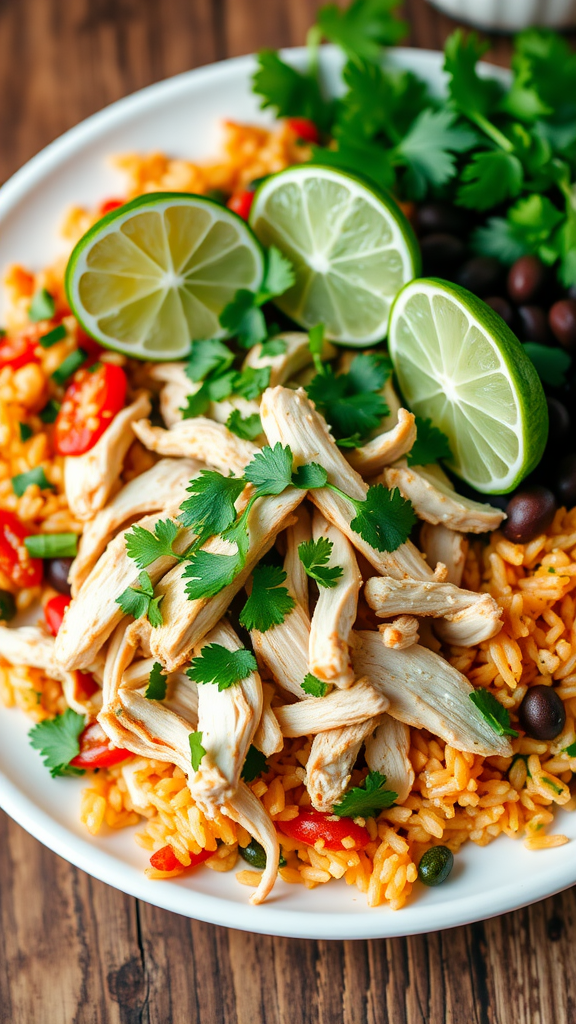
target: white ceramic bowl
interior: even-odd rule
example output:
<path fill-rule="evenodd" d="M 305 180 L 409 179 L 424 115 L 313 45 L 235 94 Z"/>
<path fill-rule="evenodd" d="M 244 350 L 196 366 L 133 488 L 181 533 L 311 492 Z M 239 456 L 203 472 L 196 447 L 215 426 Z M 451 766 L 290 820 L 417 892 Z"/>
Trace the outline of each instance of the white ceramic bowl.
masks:
<path fill-rule="evenodd" d="M 85 783 L 82 779 L 51 779 L 38 754 L 30 748 L 26 735 L 31 723 L 21 712 L 0 707 L 0 805 L 21 825 L 58 854 L 99 879 L 148 902 L 191 917 L 239 929 L 288 936 L 340 939 L 397 936 L 454 926 L 514 909 L 565 888 L 576 881 L 576 859 L 573 845 L 531 854 L 521 843 L 500 838 L 484 850 L 469 843 L 458 856 L 449 882 L 433 890 L 417 886 L 411 903 L 397 914 L 386 908 L 368 909 L 363 893 L 338 881 L 311 891 L 278 881 L 270 900 L 258 909 L 248 904 L 249 890 L 237 883 L 233 873 L 219 874 L 206 868 L 167 882 L 150 882 L 143 874 L 147 856 L 133 841 L 133 830 L 109 832 L 92 839 L 79 822 L 80 793 Z M 182 157 L 203 158 L 217 151 L 219 118 L 266 122 L 248 85 L 255 61 L 248 56 L 190 72 L 124 99 L 71 130 L 32 160 L 0 190 L 0 267 L 15 259 L 37 269 L 53 258 L 59 248 L 58 225 L 63 211 L 71 202 L 90 203 L 121 193 L 122 179 L 105 164 L 107 155 L 123 151 L 160 149 Z M 437 92 L 442 89 L 441 54 L 399 49 L 391 57 L 395 64 L 414 70 L 428 80 Z M 328 88 L 335 89 L 341 60 L 333 49 L 322 49 L 322 68 Z M 576 840 L 576 815 L 559 814 L 554 827 Z M 304 66 L 305 52 L 293 49 L 287 56 L 297 66 Z"/>
<path fill-rule="evenodd" d="M 508 33 L 520 31 L 531 26 L 566 29 L 576 25 L 576 0 L 429 0 L 433 5 L 456 20 L 485 30 Z"/>

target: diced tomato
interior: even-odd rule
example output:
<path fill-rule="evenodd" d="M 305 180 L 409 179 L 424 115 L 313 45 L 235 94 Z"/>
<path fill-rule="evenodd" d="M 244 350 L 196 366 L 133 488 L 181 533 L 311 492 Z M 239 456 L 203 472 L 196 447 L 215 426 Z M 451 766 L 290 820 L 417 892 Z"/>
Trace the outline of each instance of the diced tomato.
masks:
<path fill-rule="evenodd" d="M 125 200 L 114 198 L 110 198 L 102 203 L 99 208 L 99 213 L 101 217 L 102 217 L 125 204 Z"/>
<path fill-rule="evenodd" d="M 118 412 L 124 407 L 127 387 L 127 380 L 124 371 L 114 364 L 105 363 L 94 369 L 82 368 L 78 370 L 66 392 L 61 408 L 56 419 L 54 440 L 56 451 L 62 455 L 77 456 L 89 451 L 97 442 Z"/>
<path fill-rule="evenodd" d="M 39 362 L 36 354 L 39 332 L 34 328 L 10 336 L 6 336 L 0 339 L 0 369 L 9 366 L 15 370 L 31 362 Z"/>
<path fill-rule="evenodd" d="M 94 679 L 89 673 L 85 673 L 79 670 L 75 670 L 76 685 L 76 689 L 79 690 L 82 699 L 89 700 L 99 689 L 98 683 Z"/>
<path fill-rule="evenodd" d="M 328 850 L 342 850 L 350 847 L 343 847 L 342 840 L 351 837 L 354 842 L 354 849 L 361 849 L 367 846 L 370 841 L 370 837 L 367 829 L 356 824 L 349 818 L 345 817 L 341 818 L 313 810 L 301 810 L 299 816 L 290 820 L 277 822 L 279 829 L 286 835 L 299 842 L 312 846 L 320 839 L 324 841 L 324 847 Z"/>
<path fill-rule="evenodd" d="M 110 767 L 134 756 L 131 752 L 122 748 L 113 747 L 98 722 L 93 722 L 84 729 L 79 738 L 80 746 L 80 753 L 69 762 L 74 767 L 89 769 Z"/>
<path fill-rule="evenodd" d="M 244 190 L 233 194 L 227 203 L 228 208 L 237 214 L 243 219 L 247 221 L 249 216 L 254 197 L 254 191 Z"/>
<path fill-rule="evenodd" d="M 71 596 L 58 594 L 47 601 L 44 607 L 44 614 L 46 623 L 49 630 L 53 637 L 57 635 L 62 624 L 65 611 L 71 601 Z"/>
<path fill-rule="evenodd" d="M 288 124 L 298 137 L 307 142 L 315 144 L 319 144 L 320 138 L 318 129 L 314 122 L 306 118 L 288 118 Z"/>
<path fill-rule="evenodd" d="M 17 588 L 28 588 L 38 586 L 43 580 L 43 559 L 31 558 L 24 544 L 24 539 L 31 534 L 24 526 L 14 513 L 0 510 L 0 569 L 11 581 Z"/>
<path fill-rule="evenodd" d="M 169 872 L 174 870 L 183 866 L 175 855 L 171 846 L 166 845 L 151 855 L 150 860 L 150 864 L 158 870 Z M 193 868 L 197 866 L 212 856 L 215 851 L 202 850 L 197 854 L 190 853 L 191 862 L 188 867 Z"/>

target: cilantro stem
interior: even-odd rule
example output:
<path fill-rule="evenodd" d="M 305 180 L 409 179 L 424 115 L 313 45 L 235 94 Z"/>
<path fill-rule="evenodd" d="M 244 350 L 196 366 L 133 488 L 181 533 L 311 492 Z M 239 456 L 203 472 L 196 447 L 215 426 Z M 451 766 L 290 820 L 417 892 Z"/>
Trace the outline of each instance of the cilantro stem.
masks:
<path fill-rule="evenodd" d="M 510 153 L 514 152 L 514 144 L 495 126 L 483 115 L 479 113 L 467 113 L 468 118 L 474 123 L 505 152 Z"/>
<path fill-rule="evenodd" d="M 362 504 L 362 500 L 355 499 L 350 496 L 343 491 L 335 485 L 328 482 L 325 485 L 326 488 L 331 490 L 338 495 L 351 503 L 355 508 L 357 512 L 360 508 L 358 507 Z"/>
<path fill-rule="evenodd" d="M 313 25 L 308 31 L 306 37 L 306 45 L 308 52 L 308 72 L 311 77 L 317 78 L 319 69 L 319 48 L 322 37 L 322 31 L 318 25 Z"/>

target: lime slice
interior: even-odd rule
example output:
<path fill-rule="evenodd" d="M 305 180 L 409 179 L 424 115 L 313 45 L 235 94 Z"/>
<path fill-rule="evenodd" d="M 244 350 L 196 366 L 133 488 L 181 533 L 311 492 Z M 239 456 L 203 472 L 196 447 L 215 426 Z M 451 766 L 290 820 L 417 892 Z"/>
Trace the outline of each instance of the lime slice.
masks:
<path fill-rule="evenodd" d="M 250 223 L 262 244 L 277 246 L 293 263 L 296 276 L 295 285 L 275 301 L 276 306 L 307 330 L 320 323 L 324 324 L 327 339 L 359 347 L 380 340 L 386 335 L 392 301 L 402 286 L 418 272 L 419 250 L 408 221 L 392 199 L 353 175 L 321 166 L 305 165 L 287 169 L 265 180 L 257 190 L 251 210 Z"/>
<path fill-rule="evenodd" d="M 102 344 L 133 357 L 150 360 L 179 359 L 187 354 L 192 341 L 223 336 L 226 332 L 219 324 L 219 315 L 240 287 L 256 291 L 262 282 L 265 261 L 261 247 L 246 223 L 222 205 L 200 196 L 182 193 L 153 193 L 138 198 L 113 211 L 93 226 L 76 245 L 66 270 L 66 290 L 71 309 L 85 330 Z"/>
<path fill-rule="evenodd" d="M 391 313 L 389 347 L 401 390 L 408 405 L 419 416 L 428 418 L 448 436 L 453 457 L 446 465 L 477 490 L 486 493 L 508 493 L 539 463 L 547 440 L 548 420 L 545 396 L 536 370 L 517 339 L 500 317 L 480 299 L 461 287 L 437 279 L 419 279 L 408 284 L 397 297 Z"/>

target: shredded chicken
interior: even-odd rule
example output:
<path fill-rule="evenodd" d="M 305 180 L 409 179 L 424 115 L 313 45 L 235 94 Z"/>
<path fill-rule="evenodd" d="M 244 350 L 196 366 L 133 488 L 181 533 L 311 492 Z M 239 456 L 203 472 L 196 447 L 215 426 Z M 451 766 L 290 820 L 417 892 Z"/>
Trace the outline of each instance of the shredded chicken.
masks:
<path fill-rule="evenodd" d="M 413 727 L 427 729 L 457 749 L 485 755 L 510 756 L 512 749 L 508 739 L 497 734 L 481 715 L 470 699 L 473 689 L 467 679 L 443 658 L 417 644 L 405 650 L 396 650 L 385 647 L 378 632 L 358 631 L 353 656 L 356 673 L 366 676 L 377 689 L 389 699 L 389 714 Z"/>
<path fill-rule="evenodd" d="M 490 505 L 477 502 L 459 495 L 451 486 L 449 481 L 443 474 L 430 471 L 435 467 L 425 467 L 411 468 L 401 465 L 385 469 L 384 475 L 386 484 L 389 488 L 397 487 L 403 496 L 411 501 L 415 511 L 420 518 L 434 525 L 441 523 L 450 529 L 464 532 L 483 533 L 497 529 L 502 521 L 506 517 L 504 512 Z"/>
<path fill-rule="evenodd" d="M 370 771 L 379 773 L 386 776 L 386 788 L 398 793 L 396 804 L 402 804 L 410 794 L 415 778 L 415 773 L 409 758 L 410 744 L 410 731 L 408 726 L 385 713 L 373 734 L 366 740 L 365 753 L 366 762 Z"/>
<path fill-rule="evenodd" d="M 64 466 L 64 482 L 67 501 L 73 515 L 77 518 L 83 520 L 91 519 L 106 503 L 109 497 L 118 487 L 125 456 L 134 440 L 134 430 L 136 422 L 149 414 L 151 406 L 147 392 L 141 392 L 132 403 L 118 413 L 93 447 L 81 456 L 66 456 Z"/>
<path fill-rule="evenodd" d="M 287 586 L 307 616 L 309 615 L 308 577 L 300 558 L 298 549 L 301 544 L 311 539 L 311 523 L 310 516 L 305 504 L 303 502 L 299 507 L 297 513 L 297 520 L 293 526 L 286 530 L 286 555 L 284 561 L 284 570 L 287 575 Z"/>
<path fill-rule="evenodd" d="M 351 468 L 331 437 L 324 418 L 319 415 L 303 391 L 293 392 L 285 387 L 268 388 L 262 396 L 261 413 L 264 430 L 271 446 L 278 442 L 291 447 L 297 465 L 314 461 L 320 463 L 328 472 L 328 480 L 356 500 L 364 500 L 369 487 L 360 475 Z M 433 574 L 415 546 L 409 540 L 391 553 L 378 551 L 352 530 L 350 524 L 355 514 L 353 508 L 348 501 L 326 488 L 309 491 L 309 496 L 328 520 L 341 531 L 378 571 L 401 579 L 407 576 L 417 579 L 433 579 Z"/>
<path fill-rule="evenodd" d="M 198 711 L 198 692 L 197 687 L 184 672 L 165 673 L 166 681 L 166 695 L 162 701 L 163 705 L 197 727 Z M 150 675 L 156 660 L 150 657 L 133 662 L 123 673 L 121 683 L 123 689 L 137 690 L 141 689 L 146 690 L 150 679 Z"/>
<path fill-rule="evenodd" d="M 400 407 L 396 425 L 390 429 L 381 433 L 367 442 L 363 446 L 347 451 L 346 456 L 351 466 L 365 477 L 375 476 L 383 467 L 396 461 L 408 453 L 416 440 L 415 415 Z"/>
<path fill-rule="evenodd" d="M 204 417 L 195 417 L 175 423 L 169 430 L 152 426 L 146 418 L 133 427 L 141 442 L 149 449 L 165 456 L 181 456 L 202 460 L 219 471 L 227 475 L 231 472 L 241 476 L 247 464 L 259 450 L 252 442 L 238 438 L 223 425 Z"/>
<path fill-rule="evenodd" d="M 262 873 L 258 887 L 250 898 L 251 903 L 257 905 L 264 901 L 274 886 L 277 876 L 280 851 L 276 829 L 271 819 L 261 803 L 244 783 L 240 783 L 237 791 L 233 798 L 223 805 L 222 810 L 229 818 L 242 826 L 264 848 L 266 855 L 266 865 Z"/>
<path fill-rule="evenodd" d="M 388 709 L 389 701 L 380 689 L 376 689 L 367 678 L 360 678 L 352 687 L 346 690 L 335 689 L 325 697 L 302 701 L 273 709 L 284 737 L 305 736 L 363 722 L 369 717 L 376 716 Z M 379 635 L 376 634 L 381 647 Z"/>
<path fill-rule="evenodd" d="M 262 687 L 259 674 L 253 671 L 250 676 L 221 691 L 216 683 L 201 684 L 198 688 L 198 728 L 202 735 L 202 745 L 206 752 L 202 758 L 200 765 L 190 784 L 190 790 L 195 801 L 208 816 L 213 817 L 216 810 L 220 805 L 234 796 L 238 786 L 243 765 L 262 713 L 263 701 Z M 229 624 L 223 619 L 194 649 L 194 656 L 200 656 L 204 647 L 214 643 L 233 651 L 242 648 L 242 644 Z"/>
<path fill-rule="evenodd" d="M 315 542 L 322 538 L 329 540 L 333 546 L 328 565 L 342 567 L 343 573 L 332 588 L 319 587 L 319 597 L 312 617 L 309 648 L 309 658 L 310 672 L 322 681 L 329 682 L 340 688 L 346 688 L 352 685 L 354 676 L 350 661 L 348 640 L 357 615 L 358 595 L 362 580 L 352 545 L 340 531 L 325 519 L 321 513 L 316 511 L 313 518 L 313 535 Z"/>
<path fill-rule="evenodd" d="M 363 743 L 374 731 L 380 719 L 375 716 L 363 722 L 319 733 L 314 738 L 306 767 L 306 786 L 313 805 L 319 811 L 331 813 L 334 804 L 340 801 L 350 783 L 351 773 Z"/>
<path fill-rule="evenodd" d="M 466 646 L 479 643 L 494 636 L 500 631 L 502 610 L 491 595 L 463 590 L 449 583 L 431 581 L 395 580 L 389 577 L 372 577 L 365 583 L 364 594 L 368 603 L 379 617 L 390 617 L 397 614 L 408 614 L 418 616 L 428 616 L 444 619 L 435 625 L 435 630 L 442 639 L 449 643 Z"/>
<path fill-rule="evenodd" d="M 122 526 L 144 515 L 175 506 L 186 497 L 186 486 L 192 476 L 197 475 L 202 464 L 192 459 L 162 459 L 147 471 L 131 480 L 115 496 L 86 526 L 79 543 L 78 553 L 71 567 L 69 578 L 72 588 L 72 595 L 76 596 L 82 584 L 111 539 Z"/>
<path fill-rule="evenodd" d="M 257 660 L 266 667 L 280 686 L 301 700 L 310 697 L 302 689 L 302 683 L 308 671 L 310 624 L 309 618 L 300 605 L 296 605 L 281 624 L 272 627 L 264 633 L 255 630 L 251 631 L 251 640 Z"/>
<path fill-rule="evenodd" d="M 432 568 L 439 563 L 445 564 L 447 572 L 446 581 L 460 587 L 469 545 L 467 538 L 464 534 L 448 528 L 441 523 L 434 525 L 427 523 L 423 523 L 420 532 L 420 545 L 427 558 L 429 564 Z"/>
<path fill-rule="evenodd" d="M 186 406 L 187 398 L 197 392 L 201 386 L 201 382 L 192 382 L 185 373 L 185 363 L 165 363 L 154 366 L 149 375 L 154 379 L 165 382 L 160 394 L 160 410 L 163 420 L 169 428 L 183 419 L 183 410 Z M 233 410 L 237 409 L 244 418 L 259 412 L 259 403 L 255 400 L 247 399 L 237 395 L 232 396 L 219 402 L 211 402 L 209 406 L 209 416 L 218 422 L 225 424 Z"/>
<path fill-rule="evenodd" d="M 384 623 L 378 627 L 383 642 L 386 647 L 398 649 L 404 649 L 418 643 L 419 639 L 419 624 L 418 619 L 411 615 L 401 615 L 389 623 Z"/>
<path fill-rule="evenodd" d="M 271 367 L 269 387 L 284 384 L 312 363 L 312 355 L 309 342 L 308 334 L 303 332 L 286 332 L 276 336 L 273 340 L 281 340 L 285 346 L 285 350 L 281 353 L 271 356 L 261 354 L 262 346 L 257 344 L 249 352 L 243 364 L 243 368 L 251 367 L 258 368 Z M 324 341 L 321 356 L 323 360 L 333 359 L 338 351 L 330 342 Z"/>
<path fill-rule="evenodd" d="M 253 740 L 253 745 L 267 757 L 282 750 L 283 746 L 283 737 L 276 718 L 270 705 L 275 694 L 274 686 L 269 683 L 262 683 L 263 699 L 262 715 Z"/>
<path fill-rule="evenodd" d="M 43 628 L 38 626 L 26 626 L 8 628 L 0 625 L 0 658 L 13 665 L 30 667 L 40 669 L 49 677 L 61 683 L 67 704 L 78 713 L 95 717 L 102 703 L 102 692 L 99 688 L 91 697 L 87 698 L 80 674 L 75 671 L 65 671 L 56 659 L 54 638 Z"/>

